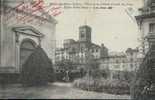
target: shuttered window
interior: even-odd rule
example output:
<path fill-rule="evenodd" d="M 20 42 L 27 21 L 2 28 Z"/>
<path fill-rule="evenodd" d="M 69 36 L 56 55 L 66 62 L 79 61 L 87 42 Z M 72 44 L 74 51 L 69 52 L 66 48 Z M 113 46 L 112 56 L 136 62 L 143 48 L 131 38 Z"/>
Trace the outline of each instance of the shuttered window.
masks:
<path fill-rule="evenodd" d="M 149 28 L 150 33 L 155 33 L 155 23 L 150 23 Z"/>

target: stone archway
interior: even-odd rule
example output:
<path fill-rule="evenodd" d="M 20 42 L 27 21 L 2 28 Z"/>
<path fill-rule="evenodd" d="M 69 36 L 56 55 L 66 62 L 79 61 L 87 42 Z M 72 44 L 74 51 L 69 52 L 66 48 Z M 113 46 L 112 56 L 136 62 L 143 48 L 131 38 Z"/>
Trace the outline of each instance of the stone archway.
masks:
<path fill-rule="evenodd" d="M 28 58 L 32 53 L 36 47 L 37 46 L 35 42 L 33 40 L 29 39 L 24 39 L 21 44 L 20 47 L 20 64 L 21 68 L 22 66 Z"/>

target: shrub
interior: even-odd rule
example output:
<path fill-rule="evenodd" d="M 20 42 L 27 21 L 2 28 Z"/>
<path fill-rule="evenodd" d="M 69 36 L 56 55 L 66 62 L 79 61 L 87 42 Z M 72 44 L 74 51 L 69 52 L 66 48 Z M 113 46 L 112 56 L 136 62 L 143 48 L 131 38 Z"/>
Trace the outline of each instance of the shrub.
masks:
<path fill-rule="evenodd" d="M 22 65 L 21 80 L 22 84 L 26 86 L 30 86 L 43 85 L 47 84 L 48 81 L 52 81 L 52 80 L 54 77 L 53 73 L 52 64 L 50 60 L 44 51 L 41 47 L 37 47 L 34 51 L 30 56 L 23 66 Z"/>

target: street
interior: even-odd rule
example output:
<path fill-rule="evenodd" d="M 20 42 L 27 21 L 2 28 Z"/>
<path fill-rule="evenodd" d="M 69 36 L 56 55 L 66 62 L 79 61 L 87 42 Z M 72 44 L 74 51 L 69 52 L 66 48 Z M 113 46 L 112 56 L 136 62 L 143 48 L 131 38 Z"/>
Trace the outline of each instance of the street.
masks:
<path fill-rule="evenodd" d="M 0 99 L 130 99 L 130 96 L 126 95 L 115 95 L 103 93 L 91 92 L 86 91 L 75 88 L 72 87 L 71 83 L 62 83 L 56 82 L 54 83 L 49 83 L 49 85 L 47 86 L 38 87 L 34 87 L 24 88 L 19 84 L 8 86 L 7 86 L 3 91 L 1 87 L 0 91 Z"/>

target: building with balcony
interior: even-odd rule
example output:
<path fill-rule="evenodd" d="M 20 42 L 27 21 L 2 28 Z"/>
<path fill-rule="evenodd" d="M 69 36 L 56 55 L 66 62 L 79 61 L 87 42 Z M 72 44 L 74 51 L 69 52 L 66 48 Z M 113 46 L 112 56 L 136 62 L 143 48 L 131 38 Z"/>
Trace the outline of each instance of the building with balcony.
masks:
<path fill-rule="evenodd" d="M 144 5 L 143 7 L 138 10 L 142 13 L 137 16 L 136 17 L 137 22 L 141 32 L 142 38 L 142 42 L 143 58 L 142 63 L 141 63 L 139 68 L 134 79 L 134 83 L 131 94 L 131 98 L 135 100 L 147 100 L 145 99 L 151 100 L 155 99 L 155 77 L 154 79 L 155 74 L 155 70 L 154 66 L 155 62 L 155 0 L 145 0 Z"/>
<path fill-rule="evenodd" d="M 145 0 L 144 5 L 143 7 L 139 9 L 140 13 L 137 17 L 136 15 L 136 18 L 139 28 L 141 32 L 142 44 L 142 50 L 144 55 L 148 52 L 149 48 L 149 44 L 147 40 L 147 36 L 153 34 L 155 34 L 155 1 L 153 0 Z"/>

